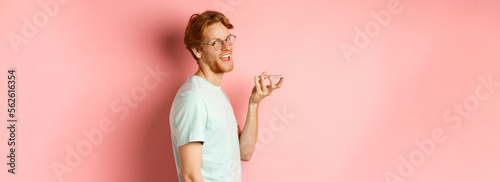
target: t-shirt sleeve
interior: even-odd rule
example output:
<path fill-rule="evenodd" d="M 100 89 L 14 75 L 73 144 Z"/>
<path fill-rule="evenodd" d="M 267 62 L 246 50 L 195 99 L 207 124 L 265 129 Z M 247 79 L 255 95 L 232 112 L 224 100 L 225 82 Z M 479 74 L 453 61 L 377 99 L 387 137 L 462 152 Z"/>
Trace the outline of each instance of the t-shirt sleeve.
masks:
<path fill-rule="evenodd" d="M 207 119 L 207 112 L 206 107 L 201 97 L 198 93 L 189 91 L 180 95 L 175 105 L 175 113 L 174 117 L 175 121 L 175 128 L 177 143 L 178 147 L 182 146 L 190 142 L 200 142 L 204 143 L 205 139 L 204 133 L 206 125 Z"/>

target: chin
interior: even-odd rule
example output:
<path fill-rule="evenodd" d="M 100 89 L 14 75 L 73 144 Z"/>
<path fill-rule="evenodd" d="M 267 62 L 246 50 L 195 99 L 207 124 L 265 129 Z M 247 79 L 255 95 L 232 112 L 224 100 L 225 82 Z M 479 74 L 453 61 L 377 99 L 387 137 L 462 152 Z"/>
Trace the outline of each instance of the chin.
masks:
<path fill-rule="evenodd" d="M 213 70 L 214 72 L 223 73 L 228 73 L 232 71 L 234 67 L 232 60 L 231 59 L 230 65 L 227 65 L 227 63 L 223 63 L 219 62 L 217 64 Z"/>
<path fill-rule="evenodd" d="M 224 62 L 217 58 L 216 60 L 210 62 L 208 65 L 211 71 L 215 73 L 228 73 L 232 71 L 234 67 L 234 66 L 232 58 L 230 62 Z"/>
<path fill-rule="evenodd" d="M 231 59 L 231 64 L 229 68 L 228 67 L 226 72 L 230 72 L 234 69 L 234 65 L 232 61 Z"/>
<path fill-rule="evenodd" d="M 230 67 L 232 68 L 230 68 L 226 71 L 224 72 L 227 73 L 228 73 L 232 71 L 233 70 L 233 66 Z"/>
<path fill-rule="evenodd" d="M 217 72 L 222 73 L 228 73 L 232 71 L 234 67 L 231 65 L 231 67 L 219 67 L 217 70 Z"/>

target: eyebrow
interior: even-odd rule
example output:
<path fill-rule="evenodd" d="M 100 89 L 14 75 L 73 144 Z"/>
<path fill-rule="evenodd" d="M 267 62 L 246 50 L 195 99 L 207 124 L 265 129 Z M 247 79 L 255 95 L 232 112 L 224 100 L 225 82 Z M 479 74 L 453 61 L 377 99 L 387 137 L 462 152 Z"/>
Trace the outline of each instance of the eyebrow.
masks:
<path fill-rule="evenodd" d="M 231 33 L 224 38 L 225 39 L 215 38 L 209 39 L 209 41 L 207 42 L 212 42 L 212 40 L 224 40 L 228 38 L 231 34 Z"/>

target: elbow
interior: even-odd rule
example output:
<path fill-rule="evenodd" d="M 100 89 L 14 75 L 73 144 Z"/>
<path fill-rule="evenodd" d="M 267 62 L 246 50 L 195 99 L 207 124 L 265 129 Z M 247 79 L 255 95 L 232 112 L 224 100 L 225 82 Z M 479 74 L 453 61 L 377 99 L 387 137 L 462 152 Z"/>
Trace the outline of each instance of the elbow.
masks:
<path fill-rule="evenodd" d="M 183 182 L 202 182 L 203 180 L 202 176 L 200 175 L 196 175 L 192 173 L 181 173 L 181 178 Z"/>
<path fill-rule="evenodd" d="M 245 162 L 249 162 L 251 160 L 251 156 L 249 157 L 242 157 L 241 160 Z"/>
<path fill-rule="evenodd" d="M 242 161 L 247 162 L 249 162 L 251 159 L 253 155 L 253 149 L 252 152 L 242 153 L 241 153 L 240 157 Z"/>
<path fill-rule="evenodd" d="M 192 177 L 192 176 L 185 174 L 181 174 L 181 180 L 184 182 L 190 182 L 194 181 Z"/>

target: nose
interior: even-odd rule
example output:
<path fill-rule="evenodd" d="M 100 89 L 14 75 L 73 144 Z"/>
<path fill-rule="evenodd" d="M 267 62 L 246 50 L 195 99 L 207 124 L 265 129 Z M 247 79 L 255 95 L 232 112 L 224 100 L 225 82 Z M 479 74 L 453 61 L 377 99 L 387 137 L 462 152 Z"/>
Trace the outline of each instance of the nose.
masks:
<path fill-rule="evenodd" d="M 222 41 L 222 48 L 220 49 L 225 50 L 229 50 L 231 46 L 230 46 L 228 42 L 224 41 Z"/>

